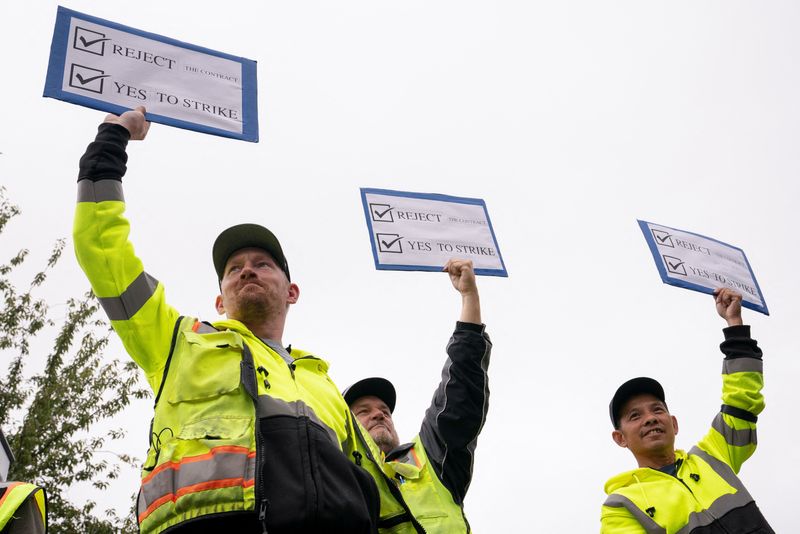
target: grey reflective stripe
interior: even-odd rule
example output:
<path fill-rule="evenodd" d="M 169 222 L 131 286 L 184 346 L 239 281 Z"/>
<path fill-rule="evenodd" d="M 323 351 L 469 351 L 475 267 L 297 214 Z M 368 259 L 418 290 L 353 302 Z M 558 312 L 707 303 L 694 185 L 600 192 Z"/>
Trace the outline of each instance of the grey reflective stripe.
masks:
<path fill-rule="evenodd" d="M 119 320 L 129 320 L 141 308 L 154 293 L 158 285 L 158 281 L 154 278 L 145 272 L 142 272 L 126 289 L 119 297 L 103 297 L 99 298 L 100 303 L 110 320 L 114 321 Z"/>
<path fill-rule="evenodd" d="M 744 358 L 727 359 L 723 360 L 723 367 L 722 374 L 731 374 L 741 372 L 750 372 L 763 373 L 763 361 L 759 359 L 743 357 Z"/>
<path fill-rule="evenodd" d="M 690 514 L 687 524 L 675 534 L 689 534 L 696 528 L 709 526 L 728 513 L 735 509 L 743 507 L 753 501 L 752 497 L 745 491 L 732 494 L 725 494 L 716 499 L 706 511 L 700 512 L 694 512 Z"/>
<path fill-rule="evenodd" d="M 645 530 L 648 534 L 666 534 L 667 530 L 656 522 L 647 514 L 626 497 L 615 493 L 610 495 L 605 501 L 604 506 L 615 508 L 624 508 L 628 510 Z"/>
<path fill-rule="evenodd" d="M 755 428 L 749 429 L 735 429 L 728 425 L 725 421 L 722 413 L 718 413 L 711 425 L 713 429 L 717 430 L 724 438 L 727 444 L 734 446 L 745 446 L 751 444 L 757 444 L 757 432 Z"/>
<path fill-rule="evenodd" d="M 325 430 L 332 443 L 340 448 L 341 444 L 335 431 L 322 422 L 312 409 L 301 400 L 293 401 L 286 401 L 266 395 L 259 395 L 257 403 L 257 414 L 258 418 L 277 416 L 306 417 L 318 425 Z"/>
<path fill-rule="evenodd" d="M 729 485 L 735 489 L 735 493 L 726 493 L 717 498 L 707 510 L 703 512 L 690 514 L 687 524 L 676 534 L 689 534 L 693 529 L 710 525 L 719 517 L 723 516 L 731 511 L 749 504 L 753 499 L 742 483 L 728 465 L 695 446 L 688 452 L 704 461 Z"/>
<path fill-rule="evenodd" d="M 253 485 L 255 475 L 255 452 L 251 453 L 244 447 L 229 447 L 223 446 L 212 449 L 209 454 L 198 457 L 187 457 L 182 459 L 180 463 L 168 463 L 158 466 L 153 473 L 143 480 L 137 503 L 137 513 L 140 522 L 153 511 L 147 508 L 157 503 L 154 509 L 166 502 L 174 501 L 183 496 L 194 492 L 225 487 Z"/>
<path fill-rule="evenodd" d="M 744 486 L 728 464 L 718 459 L 696 446 L 694 446 L 688 453 L 697 456 L 704 461 L 722 478 L 731 486 L 735 488 L 739 492 L 749 495 L 749 494 Z"/>
<path fill-rule="evenodd" d="M 212 326 L 202 322 L 198 321 L 192 325 L 192 330 L 196 333 L 200 334 L 218 332 L 218 330 Z M 194 329 L 194 324 L 199 325 Z"/>
<path fill-rule="evenodd" d="M 122 185 L 121 181 L 117 180 L 102 180 L 95 182 L 85 179 L 78 182 L 78 195 L 77 202 L 124 201 Z"/>

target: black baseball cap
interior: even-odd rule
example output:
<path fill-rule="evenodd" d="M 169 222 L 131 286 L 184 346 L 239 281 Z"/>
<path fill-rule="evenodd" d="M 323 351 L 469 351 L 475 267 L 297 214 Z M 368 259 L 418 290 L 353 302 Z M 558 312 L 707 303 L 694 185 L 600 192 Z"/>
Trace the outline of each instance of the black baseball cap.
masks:
<path fill-rule="evenodd" d="M 392 413 L 396 403 L 396 392 L 394 387 L 391 382 L 383 378 L 377 377 L 371 377 L 359 381 L 353 384 L 344 390 L 343 396 L 348 405 L 352 405 L 357 400 L 362 397 L 370 395 L 378 398 L 384 402 Z"/>
<path fill-rule="evenodd" d="M 233 226 L 223 231 L 215 240 L 212 250 L 213 263 L 219 280 L 223 278 L 225 266 L 231 255 L 240 249 L 253 247 L 261 249 L 269 253 L 278 265 L 284 272 L 289 280 L 291 280 L 287 261 L 277 238 L 270 230 L 259 225 L 247 223 Z"/>
<path fill-rule="evenodd" d="M 666 404 L 664 390 L 660 383 L 653 379 L 648 377 L 638 377 L 627 381 L 618 388 L 609 405 L 609 413 L 614 428 L 619 428 L 619 421 L 620 411 L 625 403 L 633 396 L 641 394 L 651 394 Z"/>

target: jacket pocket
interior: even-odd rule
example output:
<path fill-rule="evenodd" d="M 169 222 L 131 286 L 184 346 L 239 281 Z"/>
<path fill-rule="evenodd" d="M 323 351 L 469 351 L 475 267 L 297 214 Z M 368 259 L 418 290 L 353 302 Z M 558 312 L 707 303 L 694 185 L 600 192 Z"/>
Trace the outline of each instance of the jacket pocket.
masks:
<path fill-rule="evenodd" d="M 332 443 L 328 433 L 316 423 L 303 416 L 271 416 L 258 420 L 263 438 L 263 461 L 260 474 L 263 486 L 263 497 L 268 501 L 267 530 L 302 532 L 324 532 L 328 534 L 368 534 L 377 531 L 379 497 L 375 483 L 367 472 L 351 463 L 338 447 Z"/>
<path fill-rule="evenodd" d="M 181 359 L 174 375 L 175 385 L 167 399 L 170 404 L 211 399 L 235 391 L 240 385 L 240 364 L 243 347 L 241 336 L 235 332 L 225 331 L 205 334 L 190 332 L 182 332 L 188 353 Z"/>

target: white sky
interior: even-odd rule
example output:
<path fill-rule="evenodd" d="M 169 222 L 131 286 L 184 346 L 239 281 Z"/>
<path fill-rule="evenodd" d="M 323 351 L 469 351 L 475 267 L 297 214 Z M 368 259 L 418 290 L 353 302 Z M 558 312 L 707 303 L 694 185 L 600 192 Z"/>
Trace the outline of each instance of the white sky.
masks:
<path fill-rule="evenodd" d="M 244 221 L 263 223 L 280 236 L 302 294 L 290 317 L 284 340 L 330 360 L 333 378 L 342 387 L 366 375 L 390 376 L 400 393 L 395 419 L 403 440 L 413 437 L 438 379 L 446 343 L 458 314 L 459 298 L 443 274 L 375 271 L 358 190 L 361 186 L 485 198 L 510 278 L 480 278 L 484 318 L 495 345 L 490 371 L 492 395 L 488 420 L 480 439 L 466 510 L 476 532 L 596 532 L 605 479 L 635 465 L 631 455 L 611 442 L 607 401 L 623 379 L 645 374 L 661 379 L 681 428 L 677 445 L 688 449 L 705 431 L 719 407 L 722 325 L 708 296 L 662 285 L 635 219 L 639 218 L 707 235 L 745 249 L 773 315 L 744 312 L 765 352 L 767 409 L 760 419 L 760 447 L 740 475 L 777 533 L 794 530 L 800 466 L 793 460 L 800 434 L 794 421 L 794 387 L 800 364 L 791 334 L 797 327 L 798 170 L 800 5 L 792 1 L 618 2 L 579 1 L 525 2 L 424 1 L 142 2 L 72 1 L 65 7 L 258 61 L 260 143 L 252 144 L 154 125 L 146 142 L 132 144 L 125 185 L 134 243 L 149 272 L 165 283 L 170 301 L 182 312 L 213 319 L 216 286 L 209 246 L 221 228 Z M 4 261 L 24 245 L 33 251 L 31 265 L 43 263 L 54 239 L 70 236 L 77 162 L 104 114 L 42 97 L 57 2 L 0 3 L 3 111 L 0 132 L 0 181 L 25 213 L 4 233 L 0 253 Z M 59 266 L 45 296 L 55 304 L 89 287 L 69 252 Z M 130 434 L 116 449 L 144 456 L 151 400 L 126 413 Z M 126 472 L 121 482 L 98 499 L 123 511 L 137 484 L 137 472 Z"/>

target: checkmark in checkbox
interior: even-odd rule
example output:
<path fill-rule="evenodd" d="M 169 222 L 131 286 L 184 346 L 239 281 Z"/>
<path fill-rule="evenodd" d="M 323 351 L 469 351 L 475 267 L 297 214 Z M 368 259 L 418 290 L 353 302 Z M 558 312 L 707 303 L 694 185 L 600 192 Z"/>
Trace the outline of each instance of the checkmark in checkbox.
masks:
<path fill-rule="evenodd" d="M 104 78 L 111 76 L 105 74 L 104 71 L 76 64 L 71 65 L 69 86 L 74 88 L 96 93 L 102 94 L 104 86 Z"/>
<path fill-rule="evenodd" d="M 403 253 L 401 240 L 402 236 L 395 234 L 390 234 L 376 233 L 375 236 L 377 240 L 379 249 L 380 252 L 391 253 Z"/>
<path fill-rule="evenodd" d="M 90 30 L 77 26 L 76 25 L 73 42 L 73 48 L 86 52 L 102 56 L 104 55 L 105 42 L 111 40 L 105 36 L 105 34 Z"/>
<path fill-rule="evenodd" d="M 392 211 L 393 207 L 388 204 L 369 203 L 371 216 L 373 221 L 378 222 L 394 222 Z"/>
<path fill-rule="evenodd" d="M 674 248 L 674 246 L 671 235 L 667 232 L 662 230 L 650 229 L 654 237 L 656 244 L 660 246 Z"/>
<path fill-rule="evenodd" d="M 687 276 L 687 274 L 685 266 L 684 261 L 679 258 L 674 257 L 666 255 L 662 255 L 664 261 L 667 268 L 667 271 L 671 274 L 676 274 L 678 275 Z"/>

